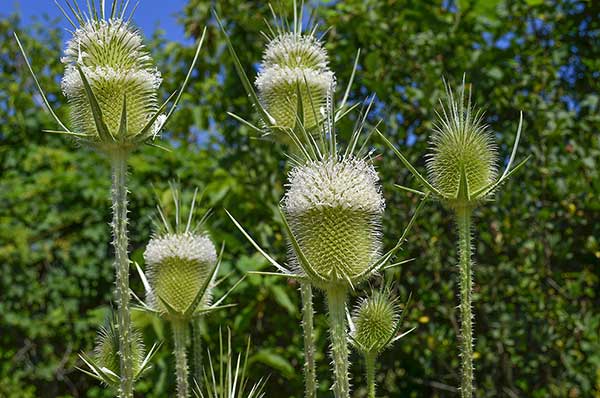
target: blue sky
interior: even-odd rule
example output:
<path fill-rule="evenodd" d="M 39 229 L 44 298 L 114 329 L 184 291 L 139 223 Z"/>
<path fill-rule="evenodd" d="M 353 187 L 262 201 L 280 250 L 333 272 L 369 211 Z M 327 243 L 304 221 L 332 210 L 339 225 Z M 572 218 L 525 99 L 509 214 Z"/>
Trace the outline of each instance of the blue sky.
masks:
<path fill-rule="evenodd" d="M 181 41 L 187 41 L 184 35 L 184 31 L 181 25 L 178 25 L 176 15 L 182 13 L 187 0 L 141 0 L 139 6 L 134 15 L 134 21 L 144 32 L 147 37 L 157 28 L 162 28 L 165 32 L 165 36 L 168 40 Z M 45 14 L 53 18 L 58 17 L 60 20 L 60 25 L 65 28 L 71 27 L 56 5 L 53 0 L 3 0 L 10 4 L 7 11 L 5 7 L 0 13 L 4 13 L 8 14 L 17 11 L 22 15 L 24 23 L 27 24 L 36 18 L 40 19 Z M 80 4 L 84 4 L 84 1 L 79 0 Z M 58 2 L 64 5 L 62 0 Z"/>

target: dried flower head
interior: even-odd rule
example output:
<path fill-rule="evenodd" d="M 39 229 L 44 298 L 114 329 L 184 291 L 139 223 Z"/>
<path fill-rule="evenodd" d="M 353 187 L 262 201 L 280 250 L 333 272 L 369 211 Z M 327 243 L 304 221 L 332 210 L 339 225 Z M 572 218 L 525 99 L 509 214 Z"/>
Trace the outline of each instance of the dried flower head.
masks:
<path fill-rule="evenodd" d="M 372 164 L 365 159 L 349 157 L 340 159 L 328 158 L 297 166 L 290 172 L 288 188 L 283 201 L 283 210 L 300 248 L 313 270 L 304 272 L 309 275 L 314 271 L 317 275 L 332 284 L 358 283 L 364 276 L 364 272 L 379 258 L 381 249 L 381 218 L 385 206 L 379 183 L 379 178 Z M 315 281 L 317 286 L 324 284 Z M 295 261 L 299 266 L 303 262 Z"/>
<path fill-rule="evenodd" d="M 321 42 L 314 37 L 314 33 L 304 34 L 295 32 L 281 32 L 269 42 L 265 51 L 258 75 L 255 82 L 262 105 L 272 118 L 276 127 L 287 129 L 294 129 L 300 117 L 306 130 L 310 130 L 316 127 L 325 118 L 326 108 L 335 83 L 334 73 L 329 70 L 327 54 Z"/>

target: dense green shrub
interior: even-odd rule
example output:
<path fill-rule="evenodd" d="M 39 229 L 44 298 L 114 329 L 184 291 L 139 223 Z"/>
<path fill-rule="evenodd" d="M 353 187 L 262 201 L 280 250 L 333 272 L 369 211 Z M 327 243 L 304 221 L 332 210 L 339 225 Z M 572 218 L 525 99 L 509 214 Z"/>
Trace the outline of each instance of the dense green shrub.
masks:
<path fill-rule="evenodd" d="M 599 126 L 600 6 L 587 1 L 490 1 L 428 2 L 349 0 L 323 3 L 317 15 L 334 28 L 326 36 L 333 67 L 344 87 L 356 49 L 363 49 L 353 97 L 354 102 L 373 92 L 379 100 L 371 121 L 383 118 L 383 130 L 422 169 L 435 105 L 443 90 L 441 75 L 455 82 L 466 72 L 477 103 L 484 106 L 502 153 L 509 153 L 521 108 L 525 113 L 525 127 L 521 149 L 534 155 L 526 169 L 503 189 L 494 203 L 474 213 L 479 220 L 474 311 L 476 320 L 476 380 L 481 396 L 590 397 L 600 393 L 599 281 L 600 231 Z M 65 139 L 39 132 L 54 125 L 42 108 L 11 34 L 18 29 L 54 105 L 64 104 L 57 80 L 62 68 L 58 61 L 63 37 L 50 21 L 41 28 L 23 27 L 15 16 L 0 21 L 0 39 L 4 47 L 0 59 L 0 396 L 20 397 L 106 396 L 93 380 L 75 370 L 78 351 L 89 350 L 111 296 L 113 270 L 109 245 L 108 168 L 101 156 L 65 144 Z M 145 148 L 131 158 L 131 259 L 143 263 L 142 252 L 151 230 L 154 189 L 165 192 L 169 178 L 179 179 L 184 187 L 206 187 L 205 206 L 216 210 L 208 224 L 216 242 L 227 241 L 225 270 L 244 271 L 269 268 L 224 216 L 223 207 L 233 212 L 272 253 L 286 254 L 285 242 L 277 221 L 276 207 L 282 195 L 284 161 L 269 143 L 251 139 L 251 133 L 225 114 L 228 110 L 251 118 L 252 112 L 218 30 L 212 22 L 198 71 L 166 136 L 173 151 Z M 453 396 L 459 380 L 456 335 L 458 330 L 454 235 L 449 214 L 436 204 L 427 206 L 402 254 L 416 259 L 389 274 L 401 288 L 400 295 L 414 294 L 407 325 L 419 328 L 381 356 L 378 376 L 380 396 Z M 255 380 L 270 372 L 266 397 L 301 397 L 302 336 L 299 321 L 297 285 L 285 280 L 251 275 L 230 297 L 240 305 L 206 319 L 206 344 L 216 350 L 219 324 L 233 327 L 234 345 L 243 349 L 249 334 L 253 342 L 251 375 Z M 270 13 L 260 2 L 230 0 L 217 2 L 243 63 L 249 66 L 259 60 L 264 41 L 258 31 Z M 388 205 L 384 225 L 389 247 L 406 222 L 417 198 L 394 190 L 393 183 L 414 183 L 392 154 L 375 140 Z M 168 57 L 159 60 L 165 79 L 163 95 L 174 90 L 193 54 L 193 48 L 154 39 Z M 139 388 L 146 397 L 163 397 L 175 389 L 168 346 L 157 357 L 156 367 Z M 316 316 L 318 373 L 323 396 L 329 384 L 325 317 Z M 182 19 L 188 32 L 197 37 L 210 16 L 208 1 L 191 0 Z M 147 341 L 164 338 L 168 331 L 161 321 L 138 313 L 134 319 L 144 330 Z M 355 386 L 364 385 L 360 366 L 354 366 Z M 141 294 L 141 282 L 132 274 L 132 289 Z M 314 306 L 321 315 L 325 305 L 318 294 Z"/>

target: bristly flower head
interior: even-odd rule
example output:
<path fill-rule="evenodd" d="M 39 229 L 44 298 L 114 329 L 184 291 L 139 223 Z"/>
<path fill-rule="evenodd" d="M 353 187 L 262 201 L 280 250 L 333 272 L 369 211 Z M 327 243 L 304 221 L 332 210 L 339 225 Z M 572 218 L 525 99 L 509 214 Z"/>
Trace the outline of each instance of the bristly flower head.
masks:
<path fill-rule="evenodd" d="M 89 356 L 85 354 L 81 354 L 80 356 L 84 363 L 88 366 L 89 370 L 81 369 L 83 372 L 99 380 L 111 388 L 118 389 L 120 380 L 119 346 L 118 329 L 116 314 L 112 312 L 106 318 L 105 323 L 99 330 L 93 354 Z M 145 355 L 145 347 L 142 340 L 142 335 L 137 329 L 133 329 L 133 335 L 131 348 L 133 361 L 132 367 L 135 380 L 139 379 L 144 373 L 149 370 L 152 357 L 155 355 L 160 345 L 156 343 Z"/>
<path fill-rule="evenodd" d="M 197 192 L 193 196 L 186 222 L 181 222 L 181 204 L 179 192 L 173 184 L 171 188 L 173 201 L 175 205 L 175 221 L 174 225 L 168 221 L 164 208 L 159 204 L 158 209 L 159 219 L 157 232 L 148 244 L 144 254 L 147 270 L 147 276 L 141 273 L 142 279 L 146 288 L 147 307 L 167 318 L 175 318 L 188 319 L 197 314 L 210 308 L 211 294 L 218 265 L 217 253 L 214 245 L 208 236 L 198 230 L 206 218 L 206 214 L 196 225 L 192 225 Z"/>
<path fill-rule="evenodd" d="M 471 102 L 471 92 L 465 93 L 465 88 L 463 84 L 456 98 L 450 87 L 446 85 L 446 104 L 441 103 L 441 110 L 431 138 L 431 152 L 428 156 L 427 164 L 431 185 L 435 187 L 452 206 L 463 206 L 470 205 L 471 200 L 464 196 L 466 187 L 461 187 L 461 183 L 466 184 L 469 192 L 476 192 L 486 187 L 496 179 L 497 171 L 497 149 L 490 131 L 483 121 L 483 112 L 474 108 Z"/>
<path fill-rule="evenodd" d="M 301 119 L 305 129 L 312 130 L 323 121 L 335 82 L 334 73 L 328 68 L 328 56 L 321 42 L 314 37 L 314 31 L 306 34 L 296 30 L 292 32 L 282 31 L 272 38 L 264 53 L 259 73 L 255 82 L 260 100 L 265 109 L 273 119 L 275 127 L 287 129 L 293 129 Z"/>
<path fill-rule="evenodd" d="M 143 36 L 130 22 L 133 11 L 127 16 L 129 0 L 113 0 L 109 11 L 105 1 L 86 0 L 87 8 L 80 7 L 77 0 L 63 0 L 70 13 L 58 3 L 56 3 L 74 29 L 61 60 L 65 66 L 65 73 L 62 79 L 62 90 L 68 101 L 70 109 L 71 128 L 67 127 L 58 117 L 51 107 L 33 71 L 22 46 L 17 37 L 18 44 L 45 104 L 60 127 L 61 131 L 45 130 L 50 132 L 70 135 L 81 142 L 106 153 L 127 153 L 138 146 L 155 138 L 172 114 L 179 101 L 197 60 L 204 37 L 204 32 L 197 48 L 190 70 L 168 112 L 164 112 L 173 95 L 160 106 L 158 100 L 158 89 L 162 81 L 148 50 L 143 43 Z"/>
<path fill-rule="evenodd" d="M 463 75 L 463 82 L 457 97 L 449 85 L 445 83 L 446 93 L 445 103 L 441 101 L 441 111 L 437 113 L 438 117 L 430 143 L 430 152 L 427 159 L 428 180 L 421 175 L 392 143 L 380 133 L 382 138 L 426 190 L 422 192 L 398 185 L 398 187 L 421 195 L 431 194 L 454 210 L 472 208 L 481 202 L 490 198 L 507 179 L 527 162 L 529 156 L 511 169 L 516 153 L 521 133 L 523 118 L 521 113 L 514 146 L 505 170 L 498 179 L 497 170 L 498 156 L 496 146 L 489 128 L 484 124 L 482 111 L 476 109 L 471 101 L 471 90 L 466 91 L 465 79 Z"/>
<path fill-rule="evenodd" d="M 378 355 L 382 351 L 394 341 L 400 324 L 400 310 L 397 299 L 391 297 L 391 293 L 389 288 L 385 288 L 380 291 L 375 290 L 368 296 L 361 299 L 353 311 L 350 321 L 351 330 L 350 337 L 351 341 L 357 350 L 364 354 Z"/>

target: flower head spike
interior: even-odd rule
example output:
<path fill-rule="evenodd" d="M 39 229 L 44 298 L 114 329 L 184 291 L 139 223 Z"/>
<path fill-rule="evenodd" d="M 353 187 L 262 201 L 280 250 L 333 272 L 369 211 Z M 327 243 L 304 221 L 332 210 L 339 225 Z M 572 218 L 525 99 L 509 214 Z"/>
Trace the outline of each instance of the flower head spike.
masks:
<path fill-rule="evenodd" d="M 67 43 L 62 61 L 65 65 L 65 73 L 62 79 L 62 89 L 69 103 L 71 128 L 67 127 L 53 110 L 38 81 L 22 46 L 15 34 L 17 42 L 46 106 L 62 130 L 45 130 L 49 132 L 70 135 L 81 142 L 106 153 L 127 152 L 155 138 L 172 115 L 188 82 L 199 55 L 205 32 L 200 40 L 189 71 L 177 95 L 173 94 L 163 104 L 159 104 L 158 89 L 162 81 L 160 73 L 156 68 L 148 50 L 143 43 L 143 35 L 130 23 L 133 11 L 128 15 L 129 0 L 101 1 L 99 6 L 92 0 L 86 0 L 88 13 L 83 12 L 77 0 L 65 0 L 66 9 L 56 3 L 73 28 L 73 35 Z M 174 98 L 171 108 L 166 112 L 168 102 Z M 111 3 L 110 10 L 106 9 L 107 3 Z"/>
<path fill-rule="evenodd" d="M 89 370 L 80 369 L 85 373 L 99 380 L 111 388 L 118 389 L 120 380 L 119 345 L 117 326 L 116 314 L 112 313 L 107 317 L 105 323 L 99 330 L 93 354 L 89 356 L 86 354 L 80 354 L 81 359 L 88 366 Z M 135 380 L 139 379 L 151 367 L 150 363 L 152 358 L 158 350 L 159 344 L 154 345 L 147 354 L 142 340 L 142 334 L 134 328 L 133 333 L 132 344 L 133 372 Z"/>
<path fill-rule="evenodd" d="M 471 101 L 471 90 L 467 91 L 464 79 L 457 97 L 447 83 L 445 102 L 440 100 L 441 106 L 430 143 L 430 152 L 427 158 L 428 181 L 421 175 L 392 143 L 380 134 L 388 146 L 393 150 L 403 163 L 424 187 L 429 192 L 453 209 L 466 208 L 473 208 L 480 202 L 489 198 L 510 176 L 524 165 L 530 156 L 511 169 L 520 138 L 522 126 L 522 113 L 521 116 L 513 149 L 505 170 L 498 179 L 497 166 L 498 158 L 497 149 L 490 131 L 483 121 L 483 113 L 475 108 Z M 425 193 L 401 186 L 399 188 L 425 195 Z"/>
<path fill-rule="evenodd" d="M 340 284 L 357 283 L 362 279 L 365 271 L 380 257 L 381 247 L 381 219 L 385 205 L 379 184 L 379 178 L 373 166 L 365 159 L 349 157 L 340 159 L 329 158 L 297 166 L 290 172 L 288 189 L 283 200 L 283 209 L 293 234 L 308 263 L 312 264 L 312 270 L 303 270 L 310 278 L 312 273 L 316 274 L 311 280 L 315 285 L 323 287 L 324 283 Z M 302 266 L 302 262 L 295 260 L 296 265 Z"/>
<path fill-rule="evenodd" d="M 158 211 L 160 220 L 157 232 L 148 244 L 144 253 L 147 270 L 145 275 L 138 268 L 146 289 L 147 307 L 170 319 L 190 319 L 194 316 L 211 310 L 212 292 L 219 263 L 216 248 L 208 236 L 199 230 L 206 216 L 201 219 L 199 223 L 193 225 L 194 206 L 196 202 L 197 190 L 195 191 L 187 214 L 184 214 L 178 189 L 172 184 L 171 189 L 175 212 L 174 223 L 170 222 L 164 207 L 159 204 Z M 222 300 L 214 304 L 218 306 Z"/>

